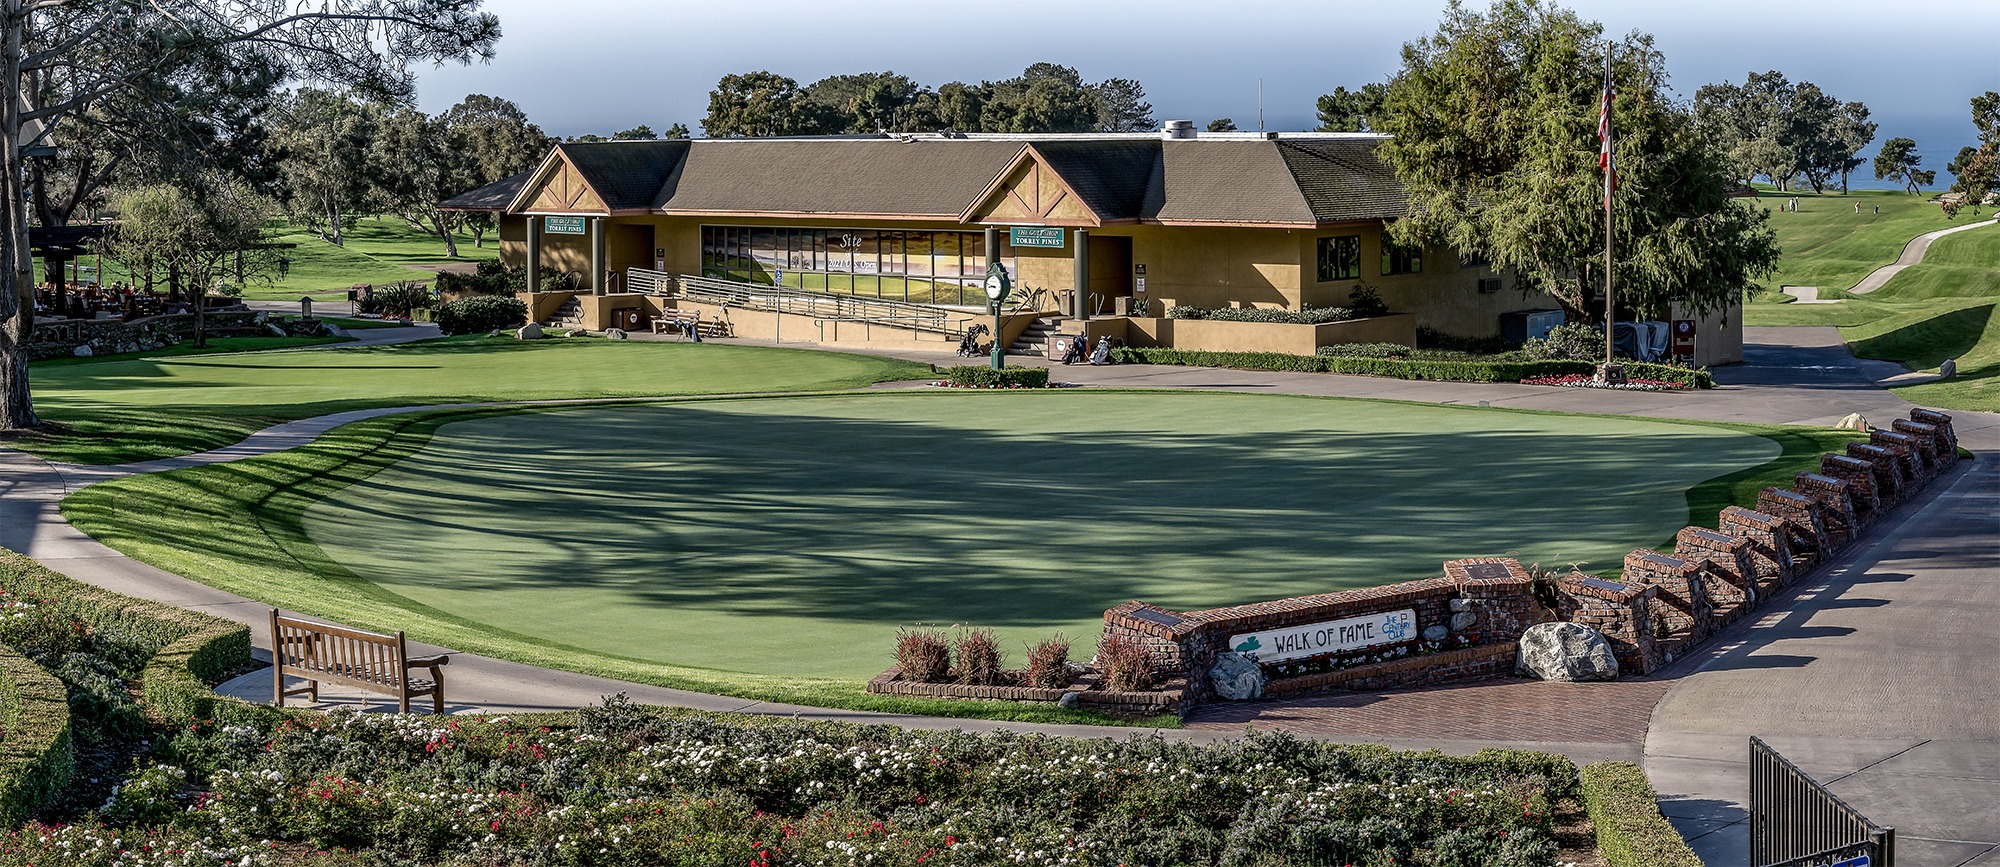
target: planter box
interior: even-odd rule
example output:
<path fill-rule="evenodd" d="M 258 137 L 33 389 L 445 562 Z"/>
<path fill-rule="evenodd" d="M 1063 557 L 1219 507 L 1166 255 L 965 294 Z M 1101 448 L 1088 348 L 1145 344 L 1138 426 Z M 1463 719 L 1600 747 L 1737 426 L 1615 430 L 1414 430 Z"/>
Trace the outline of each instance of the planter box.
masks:
<path fill-rule="evenodd" d="M 1269 352 L 1296 355 L 1314 355 L 1320 346 L 1349 343 L 1392 343 L 1414 347 L 1416 343 L 1416 317 L 1408 313 L 1316 325 L 1134 317 L 1127 320 L 1126 338 L 1132 345 L 1219 352 Z"/>
<path fill-rule="evenodd" d="M 1423 686 L 1503 675 L 1514 669 L 1518 646 L 1515 641 L 1410 657 L 1332 671 L 1271 680 L 1266 684 L 1265 697 L 1282 698 L 1340 689 L 1383 689 L 1413 686 Z"/>
<path fill-rule="evenodd" d="M 1178 709 L 1186 697 L 1186 682 L 1178 678 L 1165 681 L 1158 690 L 1138 692 L 1111 691 L 1102 689 L 1095 673 L 1077 676 L 1067 688 L 1055 689 L 998 684 L 980 685 L 949 683 L 925 683 L 902 680 L 900 667 L 893 667 L 868 682 L 867 693 L 943 699 L 1058 703 L 1065 694 L 1075 693 L 1081 706 L 1118 713 L 1139 714 L 1159 713 Z"/>

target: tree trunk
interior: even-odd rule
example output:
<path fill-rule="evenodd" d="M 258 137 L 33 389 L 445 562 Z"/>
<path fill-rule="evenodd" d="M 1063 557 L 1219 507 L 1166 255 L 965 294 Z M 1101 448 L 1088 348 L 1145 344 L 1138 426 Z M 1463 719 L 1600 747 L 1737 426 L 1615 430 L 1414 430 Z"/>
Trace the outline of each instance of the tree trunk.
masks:
<path fill-rule="evenodd" d="M 33 278 L 27 238 L 28 212 L 22 162 L 18 148 L 22 104 L 16 95 L 21 93 L 24 32 L 29 14 L 21 0 L 3 0 L 0 9 L 0 105 L 0 431 L 38 428 L 41 423 L 33 408 L 26 349 L 33 327 Z"/>
<path fill-rule="evenodd" d="M 441 216 L 436 216 L 432 220 L 445 244 L 448 258 L 458 259 L 459 254 L 450 222 Z"/>

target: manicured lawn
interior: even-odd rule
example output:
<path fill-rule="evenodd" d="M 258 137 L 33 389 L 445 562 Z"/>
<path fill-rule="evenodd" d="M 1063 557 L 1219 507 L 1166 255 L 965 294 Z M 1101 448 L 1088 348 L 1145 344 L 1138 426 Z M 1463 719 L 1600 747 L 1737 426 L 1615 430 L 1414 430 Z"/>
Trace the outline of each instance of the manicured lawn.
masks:
<path fill-rule="evenodd" d="M 45 419 L 60 426 L 59 433 L 11 440 L 4 443 L 54 460 L 87 463 L 120 463 L 198 452 L 233 443 L 254 431 L 278 422 L 359 408 L 467 401 L 605 397 L 835 389 L 924 376 L 928 368 L 894 360 L 855 355 L 739 346 L 593 340 L 522 341 L 477 336 L 394 346 L 130 360 L 34 368 L 32 375 L 37 406 Z"/>
<path fill-rule="evenodd" d="M 1777 288 L 1784 285 L 1817 286 L 1823 299 L 1844 291 L 1876 268 L 1893 262 L 1910 239 L 1930 231 L 1961 225 L 1975 218 L 1964 213 L 1954 222 L 1925 196 L 1911 196 L 1897 191 L 1855 191 L 1848 195 L 1801 195 L 1798 213 L 1779 210 L 1792 195 L 1765 191 L 1754 202 L 1772 211 L 1771 222 L 1783 253 L 1778 271 L 1763 283 L 1768 289 L 1754 300 L 1772 304 L 1783 297 Z M 1765 324 L 1752 317 L 1750 324 Z M 1858 201 L 1861 214 L 1853 212 Z"/>
<path fill-rule="evenodd" d="M 423 234 L 397 218 L 366 217 L 344 235 L 342 247 L 305 232 L 281 231 L 271 240 L 299 245 L 283 254 L 293 260 L 285 277 L 269 283 L 252 282 L 244 293 L 247 298 L 294 300 L 305 294 L 323 295 L 337 293 L 343 299 L 345 290 L 358 283 L 378 285 L 403 281 L 431 281 L 436 273 L 412 265 L 486 260 L 498 257 L 498 236 L 488 232 L 485 247 L 474 247 L 471 235 L 462 233 L 457 237 L 459 258 L 448 259 L 443 242 L 434 235 Z M 107 280 L 130 280 L 120 265 L 106 261 Z"/>
<path fill-rule="evenodd" d="M 881 706 L 859 687 L 886 666 L 896 628 L 913 624 L 994 626 L 1017 664 L 1023 642 L 1063 631 L 1087 659 L 1104 609 L 1132 597 L 1187 610 L 1432 576 L 1445 558 L 1514 552 L 1525 560 L 1612 570 L 1628 550 L 1665 539 L 1688 522 L 1689 492 L 1708 478 L 1768 464 L 1782 451 L 1771 439 L 1714 426 L 1324 398 L 1173 393 L 1032 393 L 930 393 L 698 400 L 631 406 L 362 422 L 283 456 L 98 485 L 67 501 L 64 513 L 90 534 L 149 563 L 279 605 L 533 662 L 749 697 L 854 707 Z"/>
<path fill-rule="evenodd" d="M 1893 262 L 1909 239 L 1921 233 L 1989 218 L 1962 213 L 1956 222 L 1945 220 L 1934 204 L 1898 193 L 1859 193 L 1865 213 L 1875 200 L 1884 204 L 1881 221 L 1860 223 L 1852 213 L 1852 198 L 1801 196 L 1801 212 L 1773 214 L 1787 263 L 1776 282 L 1813 286 L 1813 274 L 1838 274 L 1837 279 L 1821 283 L 1821 297 L 1839 299 L 1837 304 L 1775 303 L 1782 297 L 1773 291 L 1760 294 L 1744 307 L 1748 325 L 1837 325 L 1856 356 L 1900 362 L 1918 371 L 1935 371 L 1944 358 L 1957 358 L 1959 377 L 1950 381 L 1896 387 L 1896 392 L 1911 402 L 1951 409 L 2000 410 L 2000 296 L 2000 228 L 1984 227 L 1948 236 L 1931 244 L 1923 263 L 1902 271 L 1876 292 L 1858 296 L 1827 288 L 1850 286 L 1874 268 Z"/>

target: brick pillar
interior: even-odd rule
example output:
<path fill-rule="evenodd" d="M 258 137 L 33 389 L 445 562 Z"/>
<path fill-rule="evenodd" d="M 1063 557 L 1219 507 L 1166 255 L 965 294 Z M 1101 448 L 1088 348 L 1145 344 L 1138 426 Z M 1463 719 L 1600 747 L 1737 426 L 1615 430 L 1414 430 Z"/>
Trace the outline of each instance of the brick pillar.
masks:
<path fill-rule="evenodd" d="M 1932 469 L 1918 449 L 1915 438 L 1909 435 L 1887 430 L 1876 429 L 1870 432 L 1870 444 L 1894 453 L 1904 479 L 1907 493 L 1913 493 L 1927 482 L 1932 473 Z"/>
<path fill-rule="evenodd" d="M 1794 556 L 1789 543 L 1783 520 L 1775 516 L 1735 506 L 1725 507 L 1720 516 L 1720 532 L 1749 540 L 1758 581 L 1758 597 L 1763 600 L 1796 577 Z"/>
<path fill-rule="evenodd" d="M 1618 660 L 1621 674 L 1648 674 L 1663 665 L 1651 619 L 1651 609 L 1657 600 L 1658 588 L 1651 585 L 1635 586 L 1593 578 L 1583 574 L 1573 574 L 1558 581 L 1559 614 L 1565 620 L 1591 627 L 1604 636 Z"/>
<path fill-rule="evenodd" d="M 1793 490 L 1816 500 L 1820 504 L 1828 535 L 1835 548 L 1844 547 L 1858 535 L 1860 527 L 1849 483 L 1845 480 L 1815 473 L 1802 472 L 1795 475 Z"/>
<path fill-rule="evenodd" d="M 1758 495 L 1758 511 L 1778 516 L 1786 521 L 1795 555 L 1810 554 L 1814 563 L 1824 560 L 1834 547 L 1826 530 L 1821 508 L 1816 500 L 1794 491 L 1767 486 Z"/>
<path fill-rule="evenodd" d="M 1939 427 L 1925 422 L 1897 419 L 1891 422 L 1892 431 L 1909 435 L 1915 439 L 1930 461 L 1936 473 L 1954 464 L 1957 458 L 1955 443 L 1945 438 Z"/>
<path fill-rule="evenodd" d="M 1688 561 L 1645 549 L 1636 549 L 1624 558 L 1623 583 L 1630 585 L 1652 585 L 1658 588 L 1659 605 L 1655 607 L 1654 626 L 1662 659 L 1669 662 L 1676 658 L 1688 647 L 1702 640 L 1712 633 L 1714 626 L 1711 602 L 1704 591 L 1700 569 Z"/>
<path fill-rule="evenodd" d="M 1849 443 L 1846 448 L 1847 456 L 1871 463 L 1883 509 L 1890 508 L 1904 500 L 1915 488 L 1914 480 L 1908 477 L 1907 469 L 1908 464 L 1892 450 L 1871 444 Z"/>
<path fill-rule="evenodd" d="M 1747 539 L 1728 535 L 1709 529 L 1691 526 L 1680 531 L 1676 538 L 1675 555 L 1681 559 L 1706 562 L 1710 578 L 1727 586 L 1728 592 L 1711 585 L 1711 598 L 1719 601 L 1727 597 L 1739 600 L 1738 613 L 1755 605 L 1761 597 L 1757 585 L 1756 563 L 1752 550 L 1752 543 Z"/>
<path fill-rule="evenodd" d="M 1460 598 L 1467 600 L 1467 610 L 1475 610 L 1478 620 L 1476 628 L 1480 643 L 1517 640 L 1528 627 L 1550 620 L 1552 616 L 1533 596 L 1531 575 L 1516 559 L 1482 557 L 1448 561 L 1443 564 L 1444 577 L 1454 585 Z"/>
<path fill-rule="evenodd" d="M 1927 409 L 1917 408 L 1910 411 L 1910 420 L 1931 425 L 1936 428 L 1940 443 L 1948 447 L 1949 451 L 1955 455 L 1958 444 L 1951 415 Z"/>
<path fill-rule="evenodd" d="M 1857 518 L 1856 531 L 1873 521 L 1885 504 L 1877 493 L 1877 468 L 1871 462 L 1841 455 L 1826 454 L 1821 457 L 1821 473 L 1826 476 L 1839 479 L 1847 483 L 1852 506 Z"/>
<path fill-rule="evenodd" d="M 1103 635 L 1120 635 L 1140 641 L 1151 653 L 1156 665 L 1156 673 L 1167 677 L 1185 676 L 1188 687 L 1187 699 L 1190 704 L 1212 697 L 1207 672 L 1214 664 L 1214 652 L 1203 646 L 1198 623 L 1187 620 L 1181 613 L 1136 601 L 1128 601 L 1105 611 Z M 1072 658 L 1081 648 L 1072 648 Z"/>

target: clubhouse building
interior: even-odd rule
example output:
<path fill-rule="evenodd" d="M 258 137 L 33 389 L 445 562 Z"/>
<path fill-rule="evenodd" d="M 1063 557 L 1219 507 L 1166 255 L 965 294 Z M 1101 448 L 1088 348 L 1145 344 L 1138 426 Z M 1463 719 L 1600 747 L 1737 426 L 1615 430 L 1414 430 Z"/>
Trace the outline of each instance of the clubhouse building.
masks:
<path fill-rule="evenodd" d="M 1512 276 L 1448 250 L 1403 248 L 1390 243 L 1383 229 L 1407 208 L 1402 188 L 1374 152 L 1386 138 L 1369 134 L 1202 132 L 1176 120 L 1155 133 L 1057 135 L 929 134 L 568 143 L 556 145 L 535 170 L 451 198 L 444 208 L 497 214 L 503 263 L 575 274 L 576 285 L 548 286 L 533 278 L 527 298 L 533 318 L 593 328 L 644 328 L 654 319 L 697 314 L 741 336 L 829 344 L 949 347 L 974 323 L 990 323 L 982 284 L 990 252 L 1016 284 L 1000 338 L 1018 350 L 1040 352 L 1044 336 L 1081 333 L 1178 348 L 1309 353 L 1328 343 L 1414 342 L 1419 328 L 1459 337 L 1521 336 L 1562 320 L 1548 295 L 1522 293 Z M 1344 306 L 1363 284 L 1376 289 L 1394 315 L 1315 326 L 1169 319 L 1173 307 L 1299 309 Z M 1702 320 L 1697 360 L 1708 365 L 1740 360 L 1740 318 L 1731 311 Z"/>

